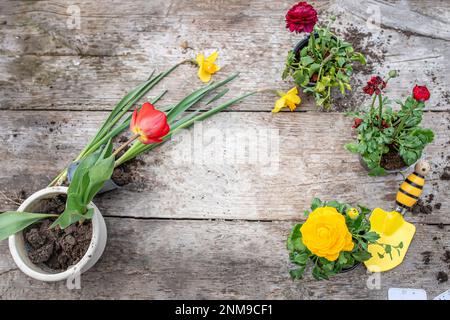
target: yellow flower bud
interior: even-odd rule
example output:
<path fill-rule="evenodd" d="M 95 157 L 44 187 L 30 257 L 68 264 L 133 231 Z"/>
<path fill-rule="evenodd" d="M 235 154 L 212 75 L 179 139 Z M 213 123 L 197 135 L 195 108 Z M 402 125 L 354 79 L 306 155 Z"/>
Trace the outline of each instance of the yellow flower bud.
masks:
<path fill-rule="evenodd" d="M 355 208 L 352 208 L 347 211 L 347 216 L 351 218 L 353 220 L 357 219 L 359 215 L 359 211 Z"/>

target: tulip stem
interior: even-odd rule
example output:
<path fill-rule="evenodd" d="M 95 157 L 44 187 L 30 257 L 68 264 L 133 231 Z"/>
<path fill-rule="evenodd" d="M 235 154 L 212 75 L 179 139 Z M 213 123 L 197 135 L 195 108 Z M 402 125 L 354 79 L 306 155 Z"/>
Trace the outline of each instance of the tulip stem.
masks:
<path fill-rule="evenodd" d="M 127 141 L 116 149 L 113 154 L 113 156 L 116 156 L 130 144 L 134 141 L 140 137 L 140 134 L 136 134 L 134 135 L 127 140 L 129 141 Z"/>

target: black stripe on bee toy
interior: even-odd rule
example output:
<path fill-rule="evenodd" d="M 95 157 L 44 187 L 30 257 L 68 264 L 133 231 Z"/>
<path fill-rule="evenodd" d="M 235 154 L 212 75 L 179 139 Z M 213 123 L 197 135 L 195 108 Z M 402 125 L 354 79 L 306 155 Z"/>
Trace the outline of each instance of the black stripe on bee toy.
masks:
<path fill-rule="evenodd" d="M 396 202 L 397 206 L 401 207 L 408 210 L 410 207 L 403 204 L 397 201 Z"/>
<path fill-rule="evenodd" d="M 400 188 L 399 187 L 399 192 L 400 192 L 407 196 L 416 200 L 420 199 L 419 198 L 419 197 L 413 195 L 407 192 Z"/>
<path fill-rule="evenodd" d="M 415 171 L 414 170 L 413 174 L 423 179 L 425 179 L 425 176 L 420 174 Z"/>
<path fill-rule="evenodd" d="M 406 182 L 412 186 L 422 190 L 423 188 L 423 186 L 415 183 L 413 182 L 408 178 L 406 178 L 405 181 Z"/>

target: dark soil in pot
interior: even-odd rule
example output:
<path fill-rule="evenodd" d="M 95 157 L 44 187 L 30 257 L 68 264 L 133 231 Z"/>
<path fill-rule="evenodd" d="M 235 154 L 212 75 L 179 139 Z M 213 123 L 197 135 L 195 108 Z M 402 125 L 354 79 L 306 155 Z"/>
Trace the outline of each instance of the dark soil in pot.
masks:
<path fill-rule="evenodd" d="M 54 228 L 49 228 L 55 219 L 45 219 L 26 228 L 23 233 L 28 254 L 29 259 L 35 264 L 39 266 L 49 268 L 56 271 L 62 271 L 67 270 L 70 266 L 79 262 L 88 250 L 92 236 L 92 224 L 91 220 L 87 220 L 81 224 L 76 223 L 63 230 L 58 227 Z M 66 195 L 59 195 L 51 199 L 42 200 L 33 211 L 37 213 L 47 213 L 60 214 L 65 210 Z"/>
<path fill-rule="evenodd" d="M 388 152 L 388 153 L 382 155 L 380 164 L 384 169 L 389 170 L 397 170 L 406 168 L 407 166 L 403 159 L 398 152 L 394 148 L 390 148 Z"/>

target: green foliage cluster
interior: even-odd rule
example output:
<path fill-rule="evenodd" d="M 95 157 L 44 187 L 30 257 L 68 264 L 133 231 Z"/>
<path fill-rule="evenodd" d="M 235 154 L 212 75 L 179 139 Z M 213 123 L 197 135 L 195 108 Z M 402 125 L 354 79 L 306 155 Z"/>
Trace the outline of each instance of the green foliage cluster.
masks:
<path fill-rule="evenodd" d="M 357 141 L 345 145 L 346 149 L 351 152 L 360 154 L 369 169 L 369 175 L 374 176 L 383 175 L 387 172 L 381 165 L 382 156 L 393 149 L 401 156 L 405 164 L 409 166 L 419 160 L 426 145 L 434 140 L 434 134 L 432 130 L 423 128 L 419 126 L 423 116 L 424 102 L 418 101 L 411 96 L 407 97 L 406 101 L 395 100 L 396 103 L 400 105 L 400 111 L 393 111 L 390 100 L 381 95 L 374 95 L 370 109 L 366 112 L 349 113 L 349 115 L 362 120 L 361 124 L 357 128 Z M 373 107 L 377 98 L 378 100 L 378 108 Z"/>
<path fill-rule="evenodd" d="M 354 247 L 352 251 L 342 251 L 336 261 L 330 261 L 325 258 L 317 256 L 310 252 L 307 247 L 303 244 L 301 231 L 302 223 L 295 225 L 287 240 L 287 248 L 289 252 L 289 257 L 291 262 L 299 267 L 288 271 L 293 279 L 302 279 L 309 260 L 313 262 L 312 276 L 318 280 L 327 279 L 345 269 L 352 267 L 357 263 L 366 261 L 372 257 L 368 250 L 368 244 L 378 244 L 379 234 L 370 230 L 371 226 L 368 216 L 372 210 L 360 205 L 356 208 L 359 214 L 357 218 L 353 220 L 346 214 L 348 210 L 352 208 L 350 205 L 336 201 L 325 201 L 315 198 L 312 202 L 310 210 L 305 210 L 305 216 L 308 216 L 311 212 L 320 207 L 332 207 L 345 216 L 347 228 L 352 235 L 352 239 L 354 243 Z M 403 246 L 402 242 L 398 246 L 382 245 L 386 253 L 391 254 L 394 248 L 400 250 Z"/>
<path fill-rule="evenodd" d="M 282 79 L 292 77 L 297 86 L 301 87 L 305 93 L 309 93 L 313 94 L 317 105 L 327 108 L 331 107 L 331 89 L 335 87 L 339 88 L 341 94 L 345 95 L 347 91 L 352 89 L 349 83 L 353 71 L 352 62 L 357 61 L 362 64 L 366 64 L 366 59 L 361 53 L 355 52 L 353 46 L 349 43 L 339 38 L 332 33 L 328 27 L 318 27 L 316 26 L 313 33 L 309 36 L 308 44 L 297 53 L 292 50 L 288 53 Z"/>

